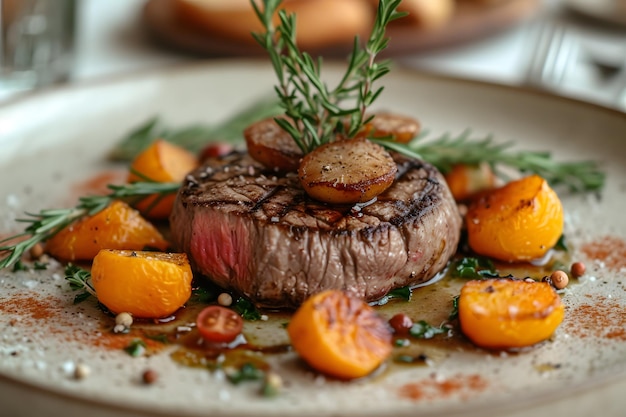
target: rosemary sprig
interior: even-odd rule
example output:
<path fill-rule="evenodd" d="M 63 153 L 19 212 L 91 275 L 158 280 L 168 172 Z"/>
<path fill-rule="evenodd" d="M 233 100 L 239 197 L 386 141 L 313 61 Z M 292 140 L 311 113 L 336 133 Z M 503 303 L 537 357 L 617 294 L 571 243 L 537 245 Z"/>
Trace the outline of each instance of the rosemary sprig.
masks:
<path fill-rule="evenodd" d="M 103 196 L 95 196 L 81 197 L 76 207 L 64 209 L 48 209 L 42 210 L 37 213 L 25 213 L 26 217 L 15 221 L 29 224 L 22 233 L 3 239 L 0 244 L 7 244 L 0 247 L 0 269 L 10 266 L 19 261 L 24 254 L 37 244 L 46 240 L 53 236 L 62 229 L 82 217 L 95 214 L 107 207 L 111 202 L 117 199 L 128 200 L 154 194 L 164 195 L 176 193 L 180 187 L 179 183 L 136 182 L 131 184 L 117 185 L 107 185 L 111 192 Z M 27 237 L 14 244 L 5 243 Z"/>
<path fill-rule="evenodd" d="M 276 122 L 291 135 L 303 152 L 307 153 L 318 146 L 333 141 L 339 134 L 349 137 L 355 136 L 369 119 L 366 115 L 366 108 L 383 92 L 383 87 L 375 89 L 372 83 L 390 71 L 390 61 L 375 62 L 377 55 L 386 48 L 389 39 L 385 37 L 386 26 L 392 21 L 405 15 L 396 11 L 401 0 L 380 0 L 374 26 L 365 47 L 360 46 L 358 37 L 355 37 L 353 50 L 345 73 L 335 88 L 331 90 L 321 77 L 322 59 L 314 60 L 310 54 L 299 50 L 296 40 L 296 18 L 294 14 L 288 14 L 283 10 L 278 10 L 281 0 L 263 0 L 263 10 L 253 1 L 251 2 L 260 21 L 265 29 L 265 33 L 253 33 L 254 38 L 267 51 L 278 80 L 275 90 L 285 111 L 286 118 L 277 118 Z M 275 27 L 272 20 L 277 12 L 280 23 Z M 345 108 L 340 105 L 346 100 L 350 100 L 352 104 Z"/>
<path fill-rule="evenodd" d="M 250 124 L 261 119 L 277 115 L 283 112 L 276 99 L 263 99 L 255 103 L 221 123 L 216 125 L 195 124 L 178 128 L 167 127 L 159 117 L 153 117 L 133 130 L 121 139 L 119 143 L 115 146 L 109 155 L 109 159 L 116 161 L 129 161 L 150 145 L 156 139 L 164 139 L 183 147 L 193 152 L 197 152 L 211 140 L 232 142 L 239 141 L 243 130 Z"/>
<path fill-rule="evenodd" d="M 491 136 L 477 139 L 472 139 L 470 130 L 466 130 L 455 137 L 447 133 L 433 140 L 427 140 L 425 135 L 421 135 L 406 145 L 387 140 L 369 139 L 392 150 L 408 156 L 424 160 L 434 165 L 445 174 L 456 164 L 470 164 L 488 163 L 496 174 L 505 180 L 510 179 L 504 167 L 511 168 L 522 173 L 535 173 L 547 180 L 552 186 L 565 185 L 571 192 L 592 191 L 601 190 L 604 185 L 605 173 L 600 170 L 596 162 L 590 161 L 561 162 L 554 160 L 549 152 L 540 151 L 512 150 L 513 142 L 496 143 Z"/>

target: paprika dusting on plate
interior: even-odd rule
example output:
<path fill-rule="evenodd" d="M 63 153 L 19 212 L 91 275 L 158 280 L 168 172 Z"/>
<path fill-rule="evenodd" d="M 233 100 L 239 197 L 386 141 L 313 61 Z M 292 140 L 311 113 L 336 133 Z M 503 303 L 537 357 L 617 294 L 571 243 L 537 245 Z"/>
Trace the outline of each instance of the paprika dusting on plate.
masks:
<path fill-rule="evenodd" d="M 618 270 L 626 268 L 626 241 L 620 237 L 614 236 L 605 236 L 582 245 L 581 250 L 585 255 L 593 260 L 600 261 L 608 268 L 614 270 Z"/>
<path fill-rule="evenodd" d="M 444 399 L 457 396 L 465 400 L 470 398 L 472 394 L 477 394 L 484 391 L 489 387 L 489 383 L 485 378 L 478 374 L 458 374 L 445 378 L 439 378 L 435 375 L 416 382 L 406 384 L 401 387 L 398 396 L 415 401 L 428 400 L 426 401 Z"/>

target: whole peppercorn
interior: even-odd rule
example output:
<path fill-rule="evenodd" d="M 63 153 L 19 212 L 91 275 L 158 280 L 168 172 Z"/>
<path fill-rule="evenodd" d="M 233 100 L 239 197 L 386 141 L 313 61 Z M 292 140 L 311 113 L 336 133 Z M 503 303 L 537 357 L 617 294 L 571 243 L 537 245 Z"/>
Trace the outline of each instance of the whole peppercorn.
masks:
<path fill-rule="evenodd" d="M 568 275 L 564 271 L 558 270 L 556 270 L 551 274 L 550 279 L 551 281 L 553 286 L 558 289 L 562 289 L 566 287 L 568 285 L 569 279 Z"/>
<path fill-rule="evenodd" d="M 575 262 L 571 265 L 571 269 L 570 271 L 572 276 L 576 278 L 580 277 L 585 274 L 586 268 L 586 267 L 584 263 L 580 262 Z"/>
<path fill-rule="evenodd" d="M 142 377 L 142 381 L 146 384 L 151 384 L 155 383 L 158 379 L 158 375 L 157 372 L 151 369 L 148 369 L 143 372 Z"/>

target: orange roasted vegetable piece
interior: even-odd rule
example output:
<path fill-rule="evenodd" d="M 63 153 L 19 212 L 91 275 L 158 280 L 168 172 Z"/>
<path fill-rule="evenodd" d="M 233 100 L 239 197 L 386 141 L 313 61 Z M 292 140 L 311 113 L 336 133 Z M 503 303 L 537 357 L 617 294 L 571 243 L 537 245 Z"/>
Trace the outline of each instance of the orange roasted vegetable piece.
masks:
<path fill-rule="evenodd" d="M 392 352 L 392 334 L 386 322 L 365 302 L 337 290 L 329 290 L 315 295 L 304 302 L 294 315 L 287 328 L 293 347 L 311 367 L 328 375 L 347 380 L 366 376 L 379 366 Z"/>
<path fill-rule="evenodd" d="M 504 261 L 527 261 L 543 257 L 556 243 L 563 232 L 563 208 L 559 197 L 543 178 L 536 175 L 532 175 L 509 183 L 479 197 L 469 206 L 466 221 L 469 245 L 476 253 Z"/>
<path fill-rule="evenodd" d="M 510 349 L 531 346 L 549 338 L 564 319 L 564 307 L 558 294 L 547 282 L 532 282 L 508 279 L 487 279 L 467 282 L 462 288 L 458 303 L 459 320 L 462 332 L 476 345 L 491 349 Z"/>
<path fill-rule="evenodd" d="M 140 215 L 138 211 L 121 201 L 114 201 L 108 207 L 92 216 L 87 216 L 68 226 L 52 237 L 46 244 L 46 251 L 56 258 L 67 261 L 75 261 L 80 260 L 91 261 L 101 249 L 129 249 L 140 250 L 148 247 L 163 250 L 168 247 L 168 243 L 157 229 Z"/>
<path fill-rule="evenodd" d="M 477 165 L 458 164 L 453 167 L 451 171 L 445 174 L 444 176 L 452 194 L 457 202 L 467 200 L 481 192 L 495 188 L 495 182 L 496 178 L 488 163 L 482 163 Z"/>
<path fill-rule="evenodd" d="M 127 250 L 105 250 L 99 252 L 94 259 L 92 269 L 92 281 L 99 302 L 115 313 L 125 312 L 140 318 L 160 318 L 170 316 L 186 303 L 191 294 L 192 272 L 186 255 L 181 253 L 148 252 Z"/>
<path fill-rule="evenodd" d="M 185 149 L 164 140 L 156 140 L 133 160 L 130 167 L 131 171 L 128 177 L 128 182 L 152 181 L 157 182 L 181 182 L 189 172 L 198 166 L 198 161 L 195 155 Z M 172 209 L 176 195 L 172 194 L 166 196 L 152 195 L 143 199 L 134 205 L 145 216 L 152 219 L 167 219 Z"/>
<path fill-rule="evenodd" d="M 421 127 L 419 121 L 411 117 L 398 114 L 381 112 L 375 114 L 373 119 L 364 126 L 361 133 L 366 137 L 380 138 L 391 137 L 395 142 L 404 143 L 408 143 L 420 133 Z"/>

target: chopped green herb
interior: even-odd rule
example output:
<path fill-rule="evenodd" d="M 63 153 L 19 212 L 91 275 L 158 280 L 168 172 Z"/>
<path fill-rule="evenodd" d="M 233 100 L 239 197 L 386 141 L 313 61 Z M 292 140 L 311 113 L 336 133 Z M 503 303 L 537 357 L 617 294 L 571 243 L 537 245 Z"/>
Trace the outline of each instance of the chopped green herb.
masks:
<path fill-rule="evenodd" d="M 458 277 L 473 279 L 481 279 L 487 277 L 498 277 L 497 271 L 492 261 L 485 258 L 465 257 L 459 260 L 458 260 L 453 263 L 453 274 Z"/>
<path fill-rule="evenodd" d="M 13 272 L 22 271 L 27 271 L 28 269 L 28 268 L 21 260 L 17 260 L 13 266 Z"/>
<path fill-rule="evenodd" d="M 201 286 L 197 286 L 192 289 L 192 297 L 191 295 L 192 300 L 199 303 L 203 303 L 207 304 L 216 301 L 219 294 L 217 291 L 212 288 L 208 288 L 210 287 L 203 285 Z"/>
<path fill-rule="evenodd" d="M 48 264 L 43 262 L 35 261 L 33 267 L 35 270 L 45 270 L 48 268 Z"/>
<path fill-rule="evenodd" d="M 452 302 L 452 309 L 448 317 L 449 322 L 450 321 L 455 321 L 458 317 L 458 309 L 459 295 L 457 295 L 453 297 Z"/>
<path fill-rule="evenodd" d="M 78 304 L 90 298 L 91 298 L 92 295 L 88 292 L 86 291 L 84 291 L 79 293 L 74 297 L 73 304 Z"/>
<path fill-rule="evenodd" d="M 414 323 L 409 332 L 410 335 L 415 338 L 428 339 L 433 338 L 435 335 L 447 333 L 448 329 L 442 326 L 437 327 L 429 324 L 425 320 L 421 320 Z"/>
<path fill-rule="evenodd" d="M 264 379 L 265 373 L 252 363 L 245 363 L 238 369 L 231 372 L 227 372 L 227 377 L 230 382 L 236 385 L 243 382 L 248 381 L 254 381 Z"/>
<path fill-rule="evenodd" d="M 406 286 L 406 287 L 397 288 L 390 291 L 387 295 L 388 298 L 393 299 L 400 299 L 406 301 L 410 301 L 412 296 L 412 290 L 410 287 Z"/>
<path fill-rule="evenodd" d="M 137 357 L 141 356 L 145 353 L 146 347 L 146 346 L 145 342 L 141 339 L 133 339 L 128 346 L 123 349 L 132 357 Z"/>
<path fill-rule="evenodd" d="M 556 244 L 554 248 L 554 249 L 559 250 L 561 250 L 565 252 L 568 252 L 568 247 L 567 247 L 565 235 L 561 235 Z"/>
<path fill-rule="evenodd" d="M 394 345 L 397 347 L 405 347 L 410 345 L 410 340 L 405 338 L 399 338 L 401 339 L 397 339 L 394 341 Z"/>
<path fill-rule="evenodd" d="M 246 298 L 240 296 L 235 302 L 232 307 L 237 313 L 241 315 L 243 319 L 251 321 L 261 320 L 261 315 L 257 308 Z"/>

